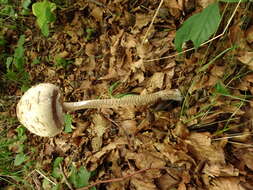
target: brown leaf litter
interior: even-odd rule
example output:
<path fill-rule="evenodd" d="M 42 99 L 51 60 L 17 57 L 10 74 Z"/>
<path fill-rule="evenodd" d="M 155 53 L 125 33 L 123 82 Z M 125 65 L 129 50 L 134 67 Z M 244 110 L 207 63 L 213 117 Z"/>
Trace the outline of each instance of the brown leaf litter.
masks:
<path fill-rule="evenodd" d="M 37 30 L 28 30 L 26 38 L 31 40 L 31 47 L 26 50 L 28 62 L 39 56 L 41 56 L 41 64 L 27 66 L 33 83 L 48 82 L 58 84 L 63 91 L 65 101 L 73 101 L 86 99 L 109 98 L 116 95 L 152 93 L 159 90 L 179 88 L 185 97 L 184 102 L 160 102 L 151 106 L 130 107 L 97 110 L 93 109 L 78 111 L 72 114 L 74 132 L 69 134 L 64 132 L 53 139 L 38 138 L 28 133 L 29 144 L 38 150 L 31 157 L 39 162 L 43 170 L 50 175 L 53 160 L 60 156 L 64 158 L 63 165 L 65 172 L 69 165 L 84 166 L 90 171 L 96 171 L 95 176 L 91 178 L 90 184 L 97 184 L 97 188 L 112 190 L 136 189 L 140 190 L 153 189 L 201 190 L 205 189 L 222 190 L 243 190 L 250 189 L 253 182 L 252 173 L 253 155 L 251 135 L 252 131 L 252 116 L 253 112 L 252 101 L 246 96 L 253 94 L 253 76 L 251 72 L 252 44 L 252 23 L 246 30 L 241 27 L 242 23 L 238 21 L 245 8 L 242 6 L 236 18 L 223 42 L 216 41 L 210 46 L 206 55 L 207 45 L 197 51 L 169 59 L 151 61 L 147 60 L 169 56 L 174 50 L 173 39 L 180 23 L 193 13 L 201 10 L 213 1 L 197 1 L 165 0 L 153 25 L 147 37 L 147 42 L 142 45 L 142 39 L 149 25 L 160 1 L 131 1 L 117 0 L 85 1 L 81 0 L 74 3 L 72 8 L 57 12 L 57 19 L 51 36 L 47 39 L 41 38 Z M 201 60 L 209 61 L 226 48 L 231 47 L 231 44 L 237 44 L 240 49 L 231 51 L 210 65 L 202 72 L 198 72 L 202 67 Z M 219 82 L 225 85 L 232 97 L 224 96 L 218 93 L 214 86 Z M 64 68 L 56 66 L 56 57 L 60 57 L 73 63 Z M 111 95 L 108 91 L 114 83 L 119 83 Z M 234 134 L 249 134 L 242 137 L 230 137 Z M 20 96 L 21 92 L 17 90 L 16 94 Z M 10 110 L 14 113 L 14 105 Z M 91 29 L 95 32 L 88 34 Z"/>

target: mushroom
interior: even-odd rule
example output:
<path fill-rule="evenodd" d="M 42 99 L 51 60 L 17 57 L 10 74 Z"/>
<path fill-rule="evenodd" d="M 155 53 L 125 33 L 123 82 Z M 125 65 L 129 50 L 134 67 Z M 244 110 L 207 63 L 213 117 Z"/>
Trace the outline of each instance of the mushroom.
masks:
<path fill-rule="evenodd" d="M 32 87 L 28 90 L 24 94 L 17 105 L 17 116 L 20 122 L 31 132 L 37 135 L 44 137 L 52 137 L 58 134 L 62 131 L 64 124 L 64 116 L 65 112 L 74 111 L 82 109 L 93 108 L 111 108 L 119 106 L 138 105 L 143 105 L 156 102 L 160 99 L 163 100 L 172 100 L 181 101 L 182 99 L 181 93 L 177 90 L 165 90 L 150 94 L 146 95 L 127 96 L 119 99 L 108 99 L 86 100 L 78 102 L 63 102 L 63 98 L 60 91 L 59 87 L 53 84 L 47 83 L 42 83 Z"/>

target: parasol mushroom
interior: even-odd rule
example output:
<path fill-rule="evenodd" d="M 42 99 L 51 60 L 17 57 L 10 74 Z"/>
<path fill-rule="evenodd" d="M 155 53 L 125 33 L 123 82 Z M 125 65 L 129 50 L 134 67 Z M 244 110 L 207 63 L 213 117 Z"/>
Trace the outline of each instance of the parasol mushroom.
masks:
<path fill-rule="evenodd" d="M 17 106 L 17 116 L 20 122 L 31 132 L 37 135 L 44 137 L 52 137 L 58 134 L 62 131 L 64 124 L 64 114 L 69 111 L 74 111 L 82 109 L 93 108 L 111 108 L 120 106 L 137 105 L 144 105 L 148 104 L 153 103 L 159 100 L 172 100 L 181 101 L 182 99 L 181 93 L 177 90 L 165 90 L 150 94 L 144 95 L 129 96 L 117 99 L 106 99 L 86 100 L 78 102 L 63 102 L 63 100 L 59 87 L 53 84 L 47 83 L 41 83 L 30 88 L 21 98 Z"/>

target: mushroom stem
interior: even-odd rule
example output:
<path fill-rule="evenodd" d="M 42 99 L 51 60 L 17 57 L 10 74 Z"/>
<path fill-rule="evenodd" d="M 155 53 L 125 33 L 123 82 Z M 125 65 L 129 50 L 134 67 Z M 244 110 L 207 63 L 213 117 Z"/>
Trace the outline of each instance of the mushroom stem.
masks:
<path fill-rule="evenodd" d="M 144 105 L 148 104 L 153 103 L 159 100 L 172 100 L 181 101 L 182 99 L 181 93 L 177 90 L 165 90 L 145 95 L 136 95 L 126 96 L 122 98 L 114 99 L 108 99 L 88 100 L 76 102 L 64 102 L 63 105 L 63 109 L 66 111 L 74 111 L 82 109 L 93 108 L 107 108 L 120 107 L 130 105 Z"/>

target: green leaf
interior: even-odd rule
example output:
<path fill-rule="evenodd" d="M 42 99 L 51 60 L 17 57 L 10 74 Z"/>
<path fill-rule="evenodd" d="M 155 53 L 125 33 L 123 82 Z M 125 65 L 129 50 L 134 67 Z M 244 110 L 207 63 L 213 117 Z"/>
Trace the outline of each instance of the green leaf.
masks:
<path fill-rule="evenodd" d="M 26 155 L 24 153 L 21 153 L 17 154 L 14 161 L 14 165 L 17 166 L 21 165 L 22 163 L 26 161 Z"/>
<path fill-rule="evenodd" d="M 219 11 L 218 3 L 213 3 L 206 8 L 201 12 L 192 16 L 185 21 L 182 26 L 176 33 L 175 42 L 175 46 L 177 50 L 177 51 L 181 52 L 183 43 L 189 40 L 193 42 L 195 48 L 197 48 L 204 42 L 209 39 L 210 36 L 215 33 L 215 32 L 218 28 L 221 18 Z"/>
<path fill-rule="evenodd" d="M 30 12 L 29 7 L 31 3 L 31 0 L 24 0 L 22 4 L 22 8 L 23 8 L 21 12 L 22 15 L 29 15 Z"/>
<path fill-rule="evenodd" d="M 0 0 L 0 4 L 8 4 L 10 2 L 7 0 Z"/>
<path fill-rule="evenodd" d="M 75 166 L 72 166 L 71 170 L 71 174 L 69 178 L 70 182 L 74 185 L 75 188 L 79 188 L 84 187 L 89 185 L 89 182 L 88 182 L 91 175 L 91 172 L 87 171 L 83 166 L 79 169 L 79 171 L 77 170 Z"/>
<path fill-rule="evenodd" d="M 72 131 L 72 127 L 71 129 L 72 123 L 72 116 L 69 114 L 65 114 L 64 117 L 64 123 L 65 125 L 64 132 L 69 133 L 73 132 Z"/>
<path fill-rule="evenodd" d="M 119 81 L 115 82 L 109 87 L 109 94 L 112 98 L 113 96 L 113 91 L 122 83 Z"/>
<path fill-rule="evenodd" d="M 51 188 L 53 189 L 51 190 L 58 190 L 62 189 L 62 188 L 61 184 L 57 184 Z"/>
<path fill-rule="evenodd" d="M 6 64 L 7 71 L 9 72 L 11 70 L 10 67 L 12 63 L 13 59 L 13 57 L 7 57 L 6 61 L 5 65 Z"/>
<path fill-rule="evenodd" d="M 54 160 L 53 167 L 52 176 L 56 178 L 61 178 L 62 176 L 60 170 L 60 164 L 63 160 L 63 157 L 58 157 Z"/>
<path fill-rule="evenodd" d="M 23 46 L 25 42 L 25 35 L 21 35 L 19 39 L 17 44 L 17 48 L 15 49 L 14 56 L 15 67 L 16 67 L 18 71 L 23 71 L 24 67 L 24 51 L 25 51 Z"/>
<path fill-rule="evenodd" d="M 17 15 L 15 15 L 15 11 L 13 7 L 14 6 L 8 5 L 7 4 L 4 8 L 0 9 L 0 13 L 7 16 L 15 18 L 17 18 Z"/>
<path fill-rule="evenodd" d="M 42 1 L 44 2 L 37 2 L 32 5 L 32 10 L 33 14 L 37 17 L 37 22 L 44 36 L 48 37 L 49 35 L 49 23 L 54 22 L 56 18 L 53 12 L 56 8 L 56 4 L 54 3 L 52 3 L 46 0 Z"/>
<path fill-rule="evenodd" d="M 66 67 L 72 63 L 72 61 L 68 61 L 65 59 L 61 57 L 57 56 L 55 58 L 56 66 L 66 68 L 68 68 Z"/>
<path fill-rule="evenodd" d="M 32 65 L 34 65 L 41 63 L 39 62 L 41 61 L 37 58 L 35 58 L 34 60 L 33 58 Z"/>
<path fill-rule="evenodd" d="M 228 89 L 220 82 L 218 82 L 215 86 L 216 93 L 226 96 L 230 95 L 230 93 Z"/>
<path fill-rule="evenodd" d="M 6 43 L 6 41 L 3 36 L 0 36 L 0 46 L 4 46 Z"/>
<path fill-rule="evenodd" d="M 29 5 L 31 4 L 31 0 L 24 0 L 22 4 L 22 6 L 24 9 L 28 9 Z"/>

